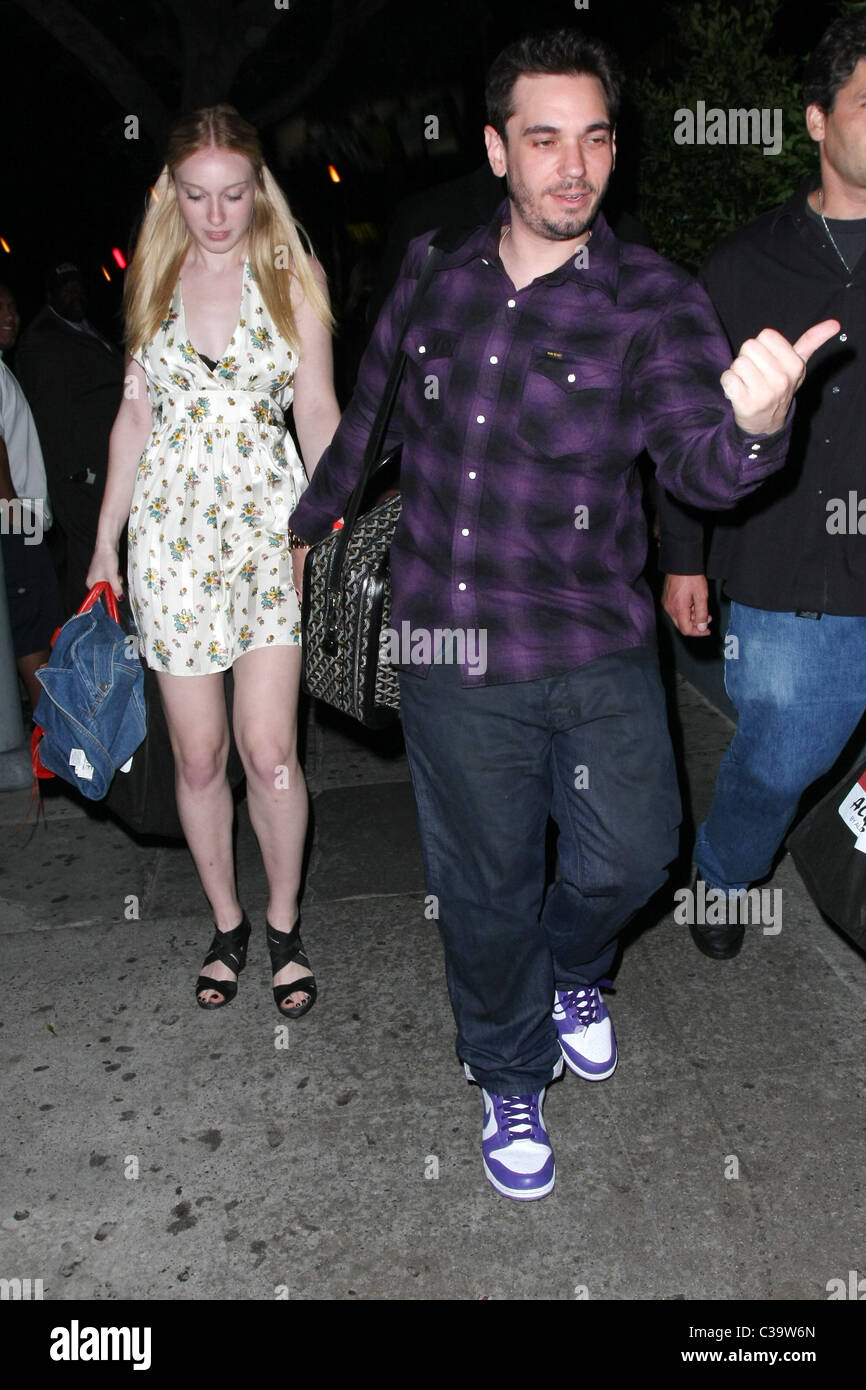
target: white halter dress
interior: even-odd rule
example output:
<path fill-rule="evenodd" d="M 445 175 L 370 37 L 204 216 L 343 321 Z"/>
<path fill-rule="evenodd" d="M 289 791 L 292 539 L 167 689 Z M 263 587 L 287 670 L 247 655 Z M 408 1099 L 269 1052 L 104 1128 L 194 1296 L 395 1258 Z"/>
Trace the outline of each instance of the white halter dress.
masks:
<path fill-rule="evenodd" d="M 239 322 L 225 352 L 212 371 L 191 345 L 185 323 L 180 281 L 168 313 L 154 338 L 135 357 L 146 373 L 153 412 L 153 432 L 139 462 L 129 518 L 129 592 L 144 657 L 150 667 L 173 674 L 194 675 L 226 670 L 244 653 L 261 647 L 300 644 L 300 608 L 291 577 L 291 552 L 287 543 L 288 520 L 307 484 L 304 468 L 283 417 L 292 400 L 292 383 L 297 360 L 268 315 L 248 260 L 244 272 Z"/>

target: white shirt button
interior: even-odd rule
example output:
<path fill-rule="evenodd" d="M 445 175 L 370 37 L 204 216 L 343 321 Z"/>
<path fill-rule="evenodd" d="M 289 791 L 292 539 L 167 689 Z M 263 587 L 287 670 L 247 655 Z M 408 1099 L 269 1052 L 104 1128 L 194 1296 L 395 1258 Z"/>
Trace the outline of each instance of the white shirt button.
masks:
<path fill-rule="evenodd" d="M 465 591 L 467 586 L 464 582 L 460 582 L 458 585 L 458 589 L 461 591 Z"/>
<path fill-rule="evenodd" d="M 839 342 L 846 342 L 848 339 L 848 334 L 843 332 L 839 336 Z"/>
<path fill-rule="evenodd" d="M 477 476 L 475 471 L 469 471 L 468 476 L 469 478 L 474 480 Z"/>
<path fill-rule="evenodd" d="M 461 533 L 464 537 L 468 536 L 469 534 L 469 529 L 467 528 L 462 528 Z"/>
<path fill-rule="evenodd" d="M 572 383 L 576 380 L 576 376 L 574 373 L 570 373 L 567 378 L 568 382 Z"/>
<path fill-rule="evenodd" d="M 516 307 L 516 301 L 512 298 L 507 301 L 507 305 L 510 309 Z"/>
<path fill-rule="evenodd" d="M 489 357 L 489 362 L 494 365 L 497 365 L 499 361 L 498 356 L 494 355 Z"/>
<path fill-rule="evenodd" d="M 486 419 L 485 415 L 479 415 L 476 417 L 477 423 L 481 424 L 485 423 Z"/>
<path fill-rule="evenodd" d="M 424 345 L 420 345 L 418 349 L 418 352 L 422 354 L 426 352 L 426 348 Z"/>

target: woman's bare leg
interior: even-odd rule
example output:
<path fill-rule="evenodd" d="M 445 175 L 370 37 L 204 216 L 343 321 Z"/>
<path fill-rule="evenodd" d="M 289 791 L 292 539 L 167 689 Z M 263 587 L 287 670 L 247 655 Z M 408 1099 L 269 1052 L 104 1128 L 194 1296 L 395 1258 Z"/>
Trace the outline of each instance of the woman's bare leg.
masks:
<path fill-rule="evenodd" d="M 256 649 L 240 657 L 234 664 L 234 732 L 247 777 L 247 801 L 251 822 L 261 849 L 269 887 L 268 921 L 275 930 L 289 932 L 298 918 L 297 902 L 308 819 L 307 790 L 297 756 L 297 714 L 301 659 L 299 646 Z M 304 967 L 292 963 L 276 973 L 274 985 L 286 984 L 310 972 Z M 301 1004 L 309 997 L 302 991 L 289 996 L 291 1005 Z"/>
<path fill-rule="evenodd" d="M 218 929 L 231 932 L 241 921 L 242 912 L 237 895 L 232 845 L 233 799 L 226 775 L 229 735 L 222 675 L 177 676 L 157 674 L 175 760 L 177 805 L 181 824 Z M 235 973 L 218 960 L 200 972 L 215 980 L 235 980 Z M 223 997 L 217 989 L 199 996 L 209 1002 L 218 1002 Z"/>

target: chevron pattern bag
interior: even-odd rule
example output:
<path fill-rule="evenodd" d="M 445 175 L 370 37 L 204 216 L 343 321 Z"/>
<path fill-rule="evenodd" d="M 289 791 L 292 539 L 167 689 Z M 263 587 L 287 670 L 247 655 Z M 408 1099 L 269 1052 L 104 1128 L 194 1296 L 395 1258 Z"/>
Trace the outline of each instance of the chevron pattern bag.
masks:
<path fill-rule="evenodd" d="M 392 496 L 377 504 L 355 522 L 342 556 L 336 555 L 340 530 L 311 548 L 305 564 L 302 610 L 304 641 L 304 684 L 308 692 L 368 727 L 380 727 L 394 719 L 399 709 L 399 686 L 397 669 L 381 654 L 382 635 L 390 626 L 391 590 L 389 550 L 401 509 L 400 496 Z M 332 568 L 338 573 L 338 581 L 332 586 L 329 579 Z"/>
<path fill-rule="evenodd" d="M 400 347 L 416 307 L 442 257 L 442 251 L 432 244 L 398 337 L 398 346 L 367 445 L 358 481 L 346 509 L 344 526 L 311 547 L 305 561 L 302 602 L 303 682 L 306 692 L 371 728 L 381 727 L 396 719 L 399 708 L 398 672 L 389 659 L 384 636 L 390 625 L 391 598 L 390 547 L 402 507 L 399 495 L 387 496 L 363 514 L 359 514 L 371 480 L 376 472 L 389 470 L 399 457 L 399 448 L 382 459 L 381 452 L 406 361 Z"/>

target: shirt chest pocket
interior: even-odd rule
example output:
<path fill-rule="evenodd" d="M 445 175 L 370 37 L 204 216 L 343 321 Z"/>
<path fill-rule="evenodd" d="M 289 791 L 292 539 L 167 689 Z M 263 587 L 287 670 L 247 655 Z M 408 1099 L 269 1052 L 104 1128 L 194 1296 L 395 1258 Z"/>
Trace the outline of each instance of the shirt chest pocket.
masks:
<path fill-rule="evenodd" d="M 455 356 L 459 339 L 458 334 L 444 330 L 412 326 L 400 345 L 408 360 L 402 398 L 406 416 L 422 430 L 436 429 L 437 433 L 449 417 L 449 393 Z"/>
<path fill-rule="evenodd" d="M 537 349 L 532 356 L 524 384 L 516 432 L 524 441 L 546 456 L 555 457 L 600 451 L 615 432 L 615 419 L 620 400 L 621 372 L 615 363 L 595 358 L 582 358 L 546 349 Z"/>

